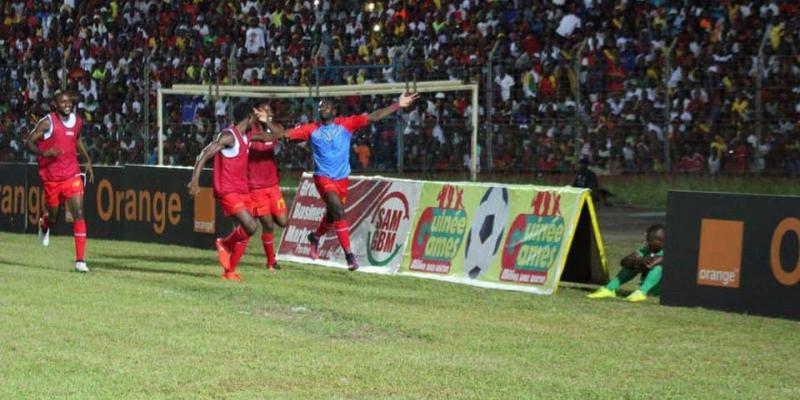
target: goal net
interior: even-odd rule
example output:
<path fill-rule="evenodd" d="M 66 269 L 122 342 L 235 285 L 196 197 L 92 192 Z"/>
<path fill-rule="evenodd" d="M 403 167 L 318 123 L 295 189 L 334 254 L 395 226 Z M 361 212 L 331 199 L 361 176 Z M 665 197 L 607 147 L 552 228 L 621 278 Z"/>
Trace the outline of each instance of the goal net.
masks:
<path fill-rule="evenodd" d="M 422 94 L 416 104 L 391 117 L 372 125 L 356 135 L 351 160 L 355 170 L 422 173 L 432 177 L 435 172 L 465 173 L 474 181 L 479 169 L 480 151 L 478 144 L 478 84 L 463 84 L 458 81 L 424 81 L 411 84 L 389 83 L 304 87 L 284 86 L 180 85 L 158 90 L 157 104 L 158 142 L 157 152 L 159 165 L 191 165 L 199 151 L 221 127 L 230 123 L 232 105 L 242 99 L 265 99 L 271 104 L 277 121 L 288 127 L 316 119 L 319 98 L 336 98 L 338 115 L 348 115 L 372 111 L 389 105 L 403 92 L 417 92 Z M 308 152 L 298 145 L 281 149 L 284 166 L 293 169 L 309 169 Z"/>

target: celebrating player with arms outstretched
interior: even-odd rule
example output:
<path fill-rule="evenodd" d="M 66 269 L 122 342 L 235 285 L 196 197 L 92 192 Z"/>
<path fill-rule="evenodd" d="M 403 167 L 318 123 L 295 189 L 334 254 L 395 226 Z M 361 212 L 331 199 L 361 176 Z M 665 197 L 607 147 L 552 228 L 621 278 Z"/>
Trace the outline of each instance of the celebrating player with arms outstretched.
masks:
<path fill-rule="evenodd" d="M 314 178 L 315 185 L 326 206 L 326 214 L 315 232 L 308 234 L 310 244 L 310 257 L 315 260 L 318 256 L 319 238 L 333 227 L 342 247 L 350 270 L 354 271 L 359 267 L 350 246 L 349 225 L 345 218 L 343 206 L 346 200 L 349 181 L 350 167 L 349 160 L 352 136 L 357 130 L 382 119 L 392 114 L 401 108 L 411 105 L 418 98 L 418 94 L 403 93 L 397 102 L 388 107 L 370 113 L 344 117 L 336 117 L 337 112 L 332 101 L 327 99 L 320 100 L 319 106 L 320 122 L 308 123 L 289 130 L 284 130 L 281 126 L 270 121 L 268 125 L 275 136 L 298 141 L 309 141 L 315 165 Z"/>
<path fill-rule="evenodd" d="M 64 202 L 72 214 L 75 249 L 75 269 L 79 272 L 88 272 L 89 270 L 85 261 L 86 233 L 86 225 L 83 213 L 83 204 L 84 184 L 78 160 L 78 152 L 86 161 L 86 173 L 90 183 L 94 179 L 91 160 L 85 146 L 80 137 L 80 132 L 83 122 L 81 118 L 72 112 L 73 104 L 72 95 L 58 90 L 54 96 L 56 112 L 52 112 L 40 120 L 27 138 L 27 149 L 37 156 L 38 172 L 44 186 L 45 200 L 48 209 L 39 220 L 39 238 L 45 247 L 49 244 L 50 227 L 58 222 L 60 203 Z"/>

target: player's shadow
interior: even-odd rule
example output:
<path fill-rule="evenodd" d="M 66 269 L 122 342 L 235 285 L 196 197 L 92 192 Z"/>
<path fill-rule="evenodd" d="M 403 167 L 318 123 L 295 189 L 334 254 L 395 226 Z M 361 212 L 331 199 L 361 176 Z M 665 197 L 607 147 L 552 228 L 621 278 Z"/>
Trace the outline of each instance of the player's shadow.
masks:
<path fill-rule="evenodd" d="M 200 259 L 192 257 L 161 256 L 104 254 L 99 256 L 113 261 L 95 261 L 90 263 L 90 268 L 95 268 L 111 270 L 126 271 L 180 275 L 196 277 L 215 277 L 219 274 L 214 273 L 190 271 L 177 269 L 152 268 L 136 267 L 125 261 L 131 261 L 135 263 L 139 263 L 143 262 L 155 264 L 163 263 L 193 265 L 205 265 L 218 267 L 218 263 L 213 259 Z"/>
<path fill-rule="evenodd" d="M 36 266 L 29 264 L 18 262 L 13 262 L 0 259 L 0 265 L 2 265 L 14 267 L 36 267 Z"/>

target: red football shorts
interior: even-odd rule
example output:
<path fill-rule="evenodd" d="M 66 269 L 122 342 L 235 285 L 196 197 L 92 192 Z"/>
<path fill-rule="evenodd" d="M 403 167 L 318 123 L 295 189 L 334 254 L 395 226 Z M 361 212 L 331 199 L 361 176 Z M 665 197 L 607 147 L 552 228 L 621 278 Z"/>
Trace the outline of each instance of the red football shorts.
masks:
<path fill-rule="evenodd" d="M 314 181 L 315 185 L 321 197 L 324 193 L 331 192 L 338 194 L 342 204 L 346 204 L 349 182 L 349 178 L 344 178 L 340 180 L 333 180 L 327 177 L 314 175 Z"/>
<path fill-rule="evenodd" d="M 84 194 L 84 186 L 82 178 L 79 174 L 63 181 L 44 181 L 45 202 L 49 208 L 56 207 L 63 201 L 70 198 Z"/>
<path fill-rule="evenodd" d="M 283 196 L 279 186 L 276 185 L 268 188 L 253 189 L 250 193 L 252 205 L 253 216 L 258 217 L 269 215 L 276 216 L 285 215 L 287 211 L 287 207 Z"/>
<path fill-rule="evenodd" d="M 219 200 L 221 206 L 225 217 L 229 217 L 238 213 L 243 210 L 251 211 L 252 207 L 252 201 L 249 193 L 245 194 L 237 193 L 230 193 L 222 196 Z"/>

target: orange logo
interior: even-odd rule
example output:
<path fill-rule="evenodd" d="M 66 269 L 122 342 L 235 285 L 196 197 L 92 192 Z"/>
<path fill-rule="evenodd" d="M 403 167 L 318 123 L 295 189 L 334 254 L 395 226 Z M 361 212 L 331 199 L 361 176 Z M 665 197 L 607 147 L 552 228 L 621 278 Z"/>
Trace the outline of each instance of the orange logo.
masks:
<path fill-rule="evenodd" d="M 213 234 L 215 231 L 215 205 L 212 188 L 205 187 L 201 187 L 194 199 L 194 232 Z"/>
<path fill-rule="evenodd" d="M 800 282 L 800 257 L 794 266 L 790 266 L 791 272 L 787 271 L 781 263 L 781 243 L 785 235 L 792 231 L 800 244 L 800 219 L 789 217 L 781 221 L 776 228 L 773 233 L 770 250 L 770 261 L 773 274 L 778 282 L 786 286 L 792 286 Z"/>
<path fill-rule="evenodd" d="M 698 285 L 716 286 L 732 288 L 739 288 L 743 240 L 744 222 L 731 220 L 702 219 L 701 224 L 700 246 L 698 264 L 698 274 L 697 281 Z"/>

